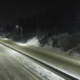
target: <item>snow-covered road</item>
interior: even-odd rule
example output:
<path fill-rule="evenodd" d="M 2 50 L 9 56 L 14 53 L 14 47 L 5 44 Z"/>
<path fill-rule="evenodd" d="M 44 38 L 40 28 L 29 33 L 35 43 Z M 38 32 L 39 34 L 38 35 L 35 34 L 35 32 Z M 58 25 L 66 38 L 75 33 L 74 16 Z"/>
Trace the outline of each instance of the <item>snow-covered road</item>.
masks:
<path fill-rule="evenodd" d="M 54 51 L 52 52 L 53 51 L 49 51 L 42 49 L 41 51 L 41 48 L 34 47 L 30 46 L 21 46 L 17 44 L 13 41 L 9 40 L 6 40 L 0 39 L 0 42 L 5 45 L 9 47 L 22 53 L 25 55 L 29 56 L 47 65 L 60 71 L 66 74 L 68 74 L 68 75 L 78 79 L 80 79 L 80 64 L 79 60 L 71 58 L 68 56 L 63 55 L 55 53 Z M 60 73 L 59 75 L 61 76 Z"/>
<path fill-rule="evenodd" d="M 18 52 L 7 47 L 1 44 L 0 45 L 0 80 L 56 80 L 54 79 L 59 80 L 66 80 L 64 79 L 50 71 L 36 63 L 31 59 L 23 55 Z"/>

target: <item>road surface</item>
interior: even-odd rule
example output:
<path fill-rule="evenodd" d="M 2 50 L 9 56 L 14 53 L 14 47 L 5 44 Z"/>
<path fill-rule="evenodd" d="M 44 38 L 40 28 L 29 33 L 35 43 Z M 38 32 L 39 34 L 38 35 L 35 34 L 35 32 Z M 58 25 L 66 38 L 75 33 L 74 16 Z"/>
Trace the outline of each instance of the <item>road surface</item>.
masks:
<path fill-rule="evenodd" d="M 27 46 L 29 47 L 27 47 L 18 45 L 12 41 L 8 40 L 5 40 L 1 39 L 0 42 L 7 45 L 8 46 L 9 46 L 16 50 L 21 52 L 26 55 L 34 58 L 50 66 L 63 72 L 75 78 L 80 79 L 80 62 L 78 62 L 80 61 L 76 62 L 75 63 L 76 59 L 73 61 L 68 58 L 66 58 L 66 57 L 62 55 L 58 55 L 54 53 L 46 52 L 43 50 L 43 51 L 40 49 Z"/>
<path fill-rule="evenodd" d="M 42 76 L 41 73 L 43 72 L 40 73 L 39 69 L 37 70 L 35 69 L 37 69 L 29 58 L 24 56 L 24 55 L 21 54 L 9 48 L 8 48 L 5 46 L 1 44 L 0 45 L 0 80 L 48 80 L 47 77 Z"/>
<path fill-rule="evenodd" d="M 48 70 L 41 65 L 40 65 L 33 60 L 28 57 L 27 57 L 16 51 L 5 46 L 1 44 L 0 45 L 0 80 L 56 80 L 54 79 L 59 80 L 65 80 L 65 79 L 59 76 Z"/>

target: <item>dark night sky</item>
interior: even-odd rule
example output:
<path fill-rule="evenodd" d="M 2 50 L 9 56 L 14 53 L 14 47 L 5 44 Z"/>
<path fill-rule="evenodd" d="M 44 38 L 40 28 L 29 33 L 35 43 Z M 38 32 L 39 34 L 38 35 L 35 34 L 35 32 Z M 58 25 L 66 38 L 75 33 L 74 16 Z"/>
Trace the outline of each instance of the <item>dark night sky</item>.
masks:
<path fill-rule="evenodd" d="M 28 16 L 28 10 L 30 9 L 30 5 L 26 3 L 25 5 L 25 2 L 22 2 L 18 1 L 20 2 L 13 0 L 15 1 L 8 1 L 10 2 L 4 1 L 0 2 L 0 26 L 2 26 L 2 27 L 6 25 L 7 22 L 12 23 L 12 22 L 20 17 L 24 17 L 26 13 Z"/>
<path fill-rule="evenodd" d="M 36 14 L 38 14 L 39 10 L 43 10 L 42 11 L 47 7 L 50 7 L 51 5 L 55 5 L 56 2 L 57 3 L 59 4 L 64 3 L 65 5 L 65 1 L 61 2 L 63 1 L 55 0 L 55 3 L 53 1 L 53 3 L 48 0 L 46 0 L 46 2 L 43 0 L 43 2 L 39 2 L 38 0 L 29 1 L 31 0 L 27 1 L 29 0 L 21 1 L 19 1 L 15 0 L 13 1 L 9 0 L 11 1 L 4 0 L 6 1 L 2 0 L 3 1 L 0 0 L 0 26 L 3 27 L 5 26 L 7 22 L 9 23 L 13 23 L 13 21 L 19 18 L 25 18 L 25 16 Z M 71 3 L 72 2 L 68 3 L 71 4 Z M 70 0 L 72 1 L 74 0 Z"/>
<path fill-rule="evenodd" d="M 29 11 L 31 8 L 31 4 L 29 2 L 25 2 L 21 1 L 21 2 L 16 0 L 7 2 L 6 0 L 1 2 L 0 3 L 0 26 L 4 27 L 2 26 L 6 25 L 7 22 L 11 23 L 15 20 L 21 17 L 23 18 L 26 16 L 24 15 L 29 15 L 30 11 Z"/>
<path fill-rule="evenodd" d="M 10 1 L 4 0 L 6 1 L 0 1 L 0 26 L 3 27 L 5 26 L 7 22 L 9 23 L 13 23 L 13 21 L 19 18 L 24 18 L 25 16 L 26 14 L 26 16 L 31 15 L 35 13 L 38 13 L 40 11 L 38 10 L 42 8 L 43 11 L 43 5 L 45 5 L 45 2 L 42 3 L 37 1 L 37 0 L 32 1 L 28 0 L 30 1 L 26 0 L 28 1 L 24 0 L 26 1 L 21 1 L 13 0 L 15 1 Z M 47 2 L 47 1 L 46 0 L 46 2 Z M 40 7 L 39 8 L 39 6 L 40 6 Z"/>

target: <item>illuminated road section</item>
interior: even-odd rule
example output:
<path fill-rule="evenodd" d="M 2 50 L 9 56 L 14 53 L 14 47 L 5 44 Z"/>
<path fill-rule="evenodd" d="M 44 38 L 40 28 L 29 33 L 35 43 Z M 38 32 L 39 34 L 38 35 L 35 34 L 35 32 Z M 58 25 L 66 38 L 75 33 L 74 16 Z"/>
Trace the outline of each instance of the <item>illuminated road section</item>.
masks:
<path fill-rule="evenodd" d="M 21 54 L 20 53 L 13 50 L 1 44 L 0 45 L 0 80 L 66 80 L 61 77 L 48 70 L 37 63 L 35 62 L 31 59 Z"/>

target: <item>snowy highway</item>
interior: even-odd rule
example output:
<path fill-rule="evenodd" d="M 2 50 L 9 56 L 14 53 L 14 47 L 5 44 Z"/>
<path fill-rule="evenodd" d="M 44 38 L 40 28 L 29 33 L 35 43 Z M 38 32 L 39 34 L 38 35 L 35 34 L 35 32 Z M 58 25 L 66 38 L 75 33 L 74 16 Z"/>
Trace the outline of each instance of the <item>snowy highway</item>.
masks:
<path fill-rule="evenodd" d="M 34 61 L 28 57 L 25 56 L 20 53 L 5 46 L 1 44 L 0 45 L 0 80 L 56 80 L 54 79 L 59 80 L 64 80 L 66 79 L 62 78 L 59 76 L 50 71 L 38 64 Z"/>
<path fill-rule="evenodd" d="M 21 73 L 24 73 L 23 77 L 25 75 L 27 77 L 26 74 L 27 74 L 33 77 L 34 79 L 32 79 L 32 80 L 38 80 L 39 78 L 40 80 L 47 80 L 48 78 L 49 80 L 55 80 L 54 78 L 55 78 L 54 73 L 53 73 L 50 71 L 49 70 L 47 71 L 47 69 L 45 70 L 45 68 L 40 65 L 36 64 L 35 62 L 32 61 L 32 62 L 30 62 L 30 60 L 28 60 L 29 59 L 24 56 L 25 55 L 32 57 L 35 59 L 40 61 L 58 70 L 61 71 L 75 78 L 80 79 L 80 76 L 79 75 L 80 75 L 80 63 L 79 62 L 75 62 L 76 60 L 74 61 L 74 60 L 71 60 L 69 58 L 67 58 L 65 56 L 62 56 L 62 55 L 51 54 L 51 53 L 49 53 L 48 51 L 45 53 L 45 51 L 38 48 L 33 48 L 33 47 L 30 47 L 28 46 L 27 48 L 26 46 L 21 46 L 20 45 L 19 46 L 15 43 L 13 41 L 10 41 L 10 40 L 4 40 L 2 39 L 0 41 L 2 44 L 0 44 L 1 47 L 1 51 L 4 52 L 3 54 L 0 55 L 2 56 L 1 59 L 3 59 L 3 60 L 0 61 L 4 61 L 2 62 L 3 63 L 5 64 L 5 63 L 8 63 L 8 64 L 6 64 L 7 66 L 12 65 L 10 67 L 12 67 L 12 69 L 13 71 L 12 72 L 14 72 L 14 70 L 15 68 L 13 69 L 13 67 L 15 67 L 19 69 L 18 71 L 16 71 L 16 74 L 18 74 L 19 76 L 22 77 L 22 76 L 20 76 L 21 75 Z M 63 78 L 62 77 L 60 77 L 61 76 L 60 73 L 59 76 L 58 75 L 56 75 L 57 76 L 57 79 L 56 80 L 69 80 L 69 79 L 64 79 L 64 77 Z M 26 65 L 28 65 L 27 68 L 29 69 L 27 71 L 29 71 L 29 73 L 28 72 L 27 73 L 25 68 L 23 68 L 23 65 L 25 67 L 25 65 L 23 63 L 27 63 Z M 13 49 L 17 50 L 17 51 L 22 52 L 24 54 L 23 56 L 22 54 L 19 53 L 18 52 L 16 53 L 14 50 L 13 51 L 11 51 Z M 8 46 L 12 48 L 10 51 L 10 48 L 9 48 L 9 50 L 7 49 L 8 47 L 6 47 L 6 46 Z M 25 77 L 22 78 L 21 80 L 26 80 Z M 7 45 L 3 47 L 3 45 L 2 44 Z M 70 79 L 70 80 L 76 80 L 76 79 Z M 28 61 L 28 62 L 25 62 L 25 61 Z M 12 74 L 15 74 L 15 73 L 12 73 Z M 17 80 L 20 80 L 20 79 L 17 79 Z M 5 49 L 4 47 L 6 47 Z M 5 54 L 7 52 L 7 54 Z M 5 54 L 4 56 L 3 54 Z M 4 59 L 2 57 L 4 57 Z M 21 62 L 22 60 L 23 62 Z M 15 65 L 13 66 L 13 64 Z M 20 71 L 19 73 L 18 71 Z M 36 72 L 38 73 L 36 74 Z M 33 73 L 35 74 L 33 75 Z M 35 77 L 35 75 L 37 76 Z M 16 80 L 15 78 L 14 80 Z M 22 68 L 21 65 L 22 65 Z M 5 55 L 7 55 L 5 56 Z M 10 55 L 8 56 L 8 55 Z M 6 60 L 6 59 L 8 59 Z M 32 62 L 34 62 L 32 63 Z M 35 66 L 35 65 L 37 65 Z M 28 67 L 28 66 L 30 66 Z M 36 70 L 38 70 L 36 71 Z M 48 73 L 50 73 L 48 74 Z M 45 75 L 43 76 L 43 75 Z M 29 78 L 29 76 L 28 77 Z M 44 77 L 45 76 L 45 78 Z M 46 77 L 46 76 L 48 76 Z M 3 49 L 2 49 L 3 48 Z M 3 51 L 2 50 L 3 50 Z M 4 52 L 5 51 L 5 52 Z M 7 52 L 8 51 L 8 52 Z M 16 53 L 16 54 L 15 53 Z M 18 53 L 18 54 L 17 53 Z M 48 53 L 49 53 L 49 54 Z M 20 55 L 21 55 L 21 56 Z M 10 56 L 10 57 L 9 57 Z M 9 58 L 8 57 L 9 57 Z M 5 59 L 5 60 L 4 60 Z M 8 60 L 8 61 L 7 61 Z M 9 60 L 10 60 L 10 61 Z M 6 62 L 7 61 L 7 62 Z M 9 61 L 9 62 L 8 62 Z M 5 62 L 5 63 L 4 63 Z M 31 63 L 31 64 L 30 63 Z M 32 67 L 31 67 L 32 66 Z M 16 70 L 17 70 L 17 69 Z M 20 70 L 21 70 L 21 71 Z M 47 72 L 46 71 L 47 71 Z M 46 74 L 47 73 L 47 74 Z M 30 77 L 31 78 L 31 77 Z M 46 79 L 45 78 L 46 78 Z M 29 79 L 28 79 L 29 80 Z M 30 79 L 31 80 L 31 79 Z"/>
<path fill-rule="evenodd" d="M 32 80 L 37 80 L 41 79 L 42 80 L 46 80 L 43 78 L 42 77 L 39 73 L 38 75 L 37 72 L 36 73 L 34 70 L 34 66 L 33 68 L 31 67 L 29 66 L 31 66 L 30 63 L 29 59 L 15 51 L 11 49 L 7 48 L 4 46 L 0 44 L 0 80 L 29 80 L 34 79 Z M 33 73 L 33 71 L 35 72 L 35 73 Z"/>

